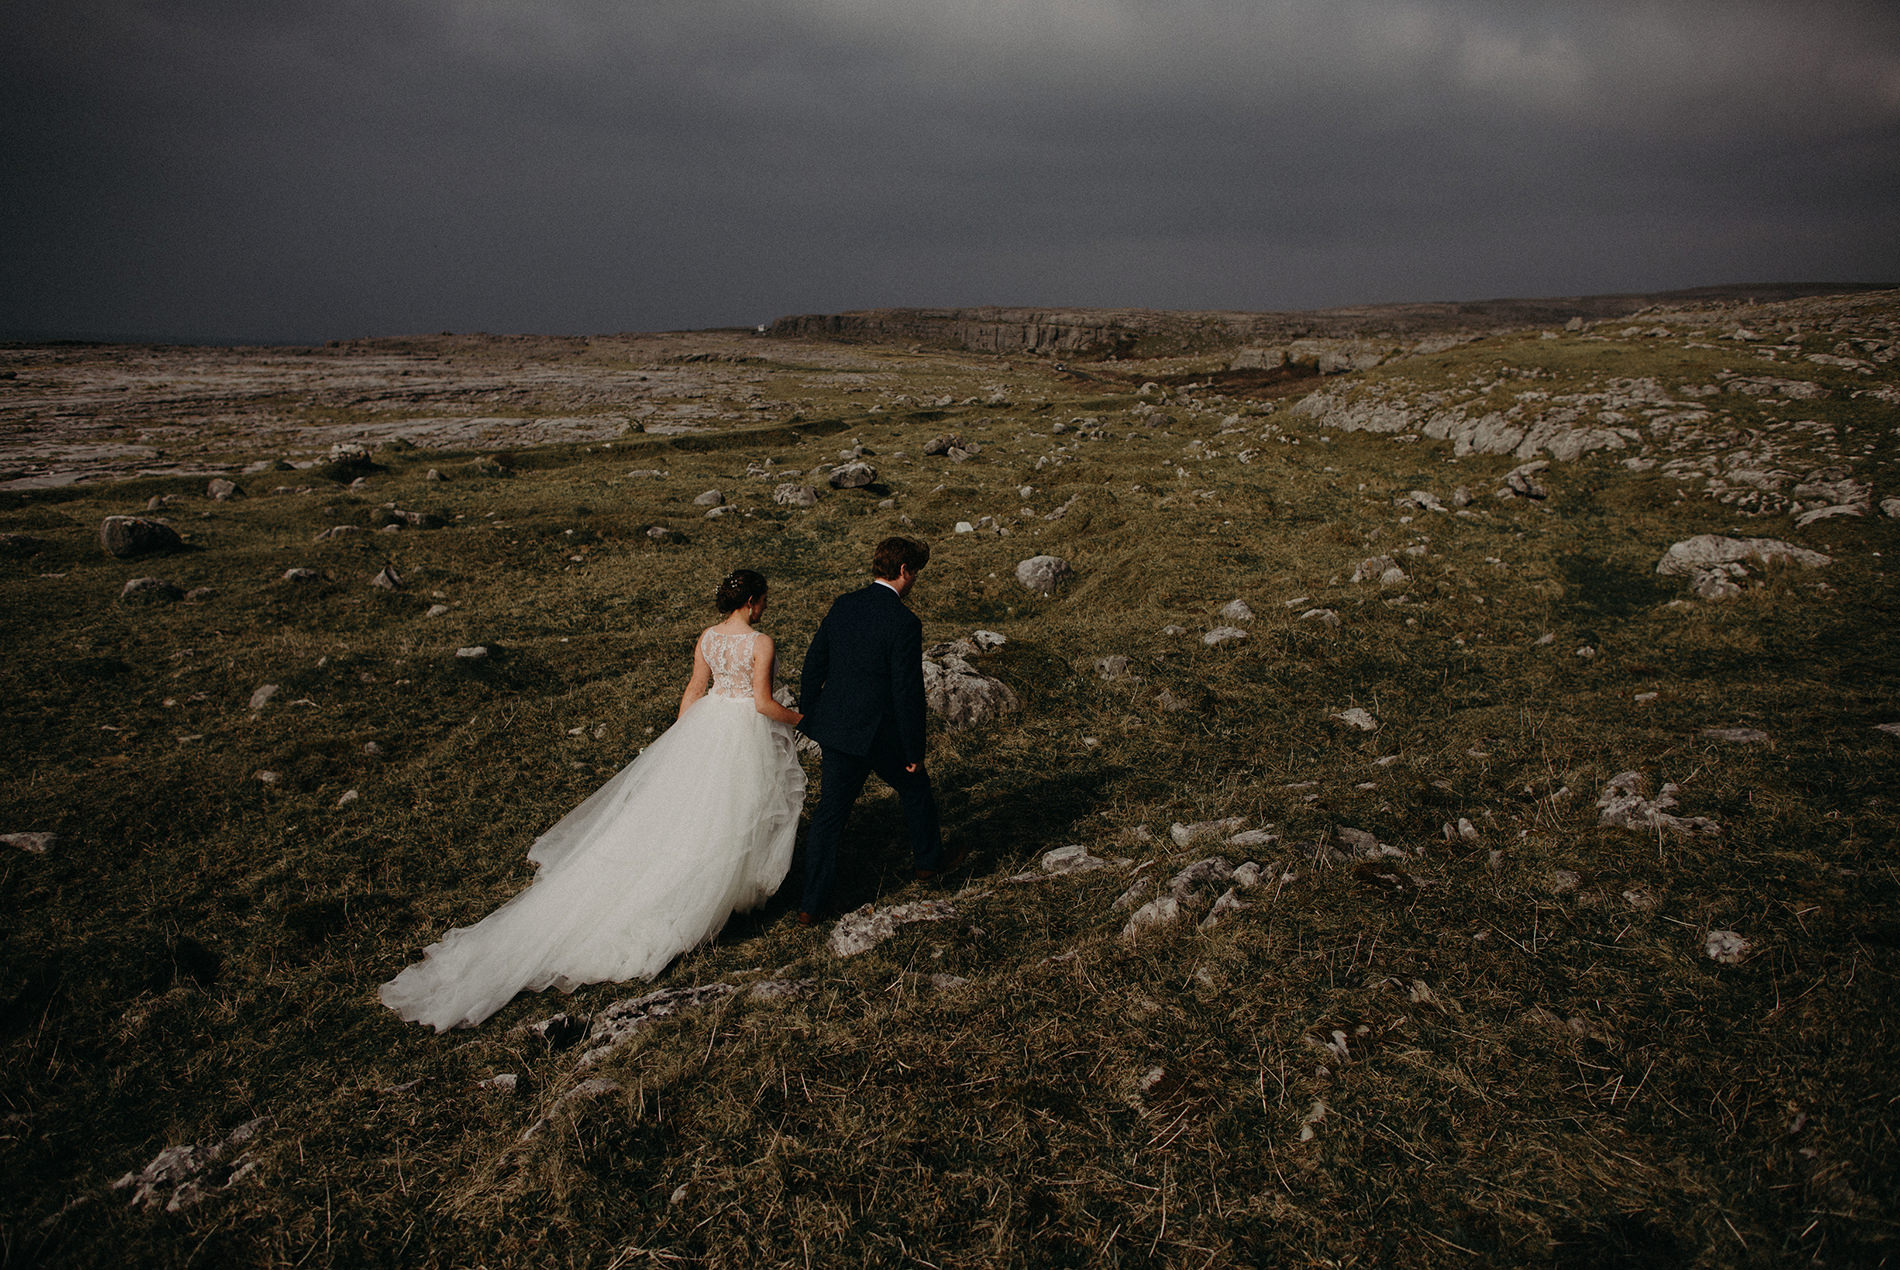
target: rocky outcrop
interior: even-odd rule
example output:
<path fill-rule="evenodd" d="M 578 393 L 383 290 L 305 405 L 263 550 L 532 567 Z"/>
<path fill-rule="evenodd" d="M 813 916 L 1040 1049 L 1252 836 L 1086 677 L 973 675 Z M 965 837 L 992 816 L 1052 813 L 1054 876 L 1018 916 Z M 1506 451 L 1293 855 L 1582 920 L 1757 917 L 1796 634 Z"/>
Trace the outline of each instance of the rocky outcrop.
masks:
<path fill-rule="evenodd" d="M 1828 293 L 1842 288 L 1820 286 L 1702 288 L 1669 293 L 1385 305 L 1284 312 L 1168 312 L 1140 309 L 1055 309 L 1004 307 L 882 309 L 784 316 L 769 324 L 768 337 L 787 339 L 833 339 L 890 344 L 921 344 L 993 353 L 1085 357 L 1118 356 L 1153 357 L 1184 353 L 1241 350 L 1234 365 L 1249 362 L 1260 371 L 1304 362 L 1325 372 L 1376 365 L 1397 350 L 1431 351 L 1480 334 L 1622 317 L 1658 303 L 1689 303 L 1735 299 L 1759 300 Z"/>

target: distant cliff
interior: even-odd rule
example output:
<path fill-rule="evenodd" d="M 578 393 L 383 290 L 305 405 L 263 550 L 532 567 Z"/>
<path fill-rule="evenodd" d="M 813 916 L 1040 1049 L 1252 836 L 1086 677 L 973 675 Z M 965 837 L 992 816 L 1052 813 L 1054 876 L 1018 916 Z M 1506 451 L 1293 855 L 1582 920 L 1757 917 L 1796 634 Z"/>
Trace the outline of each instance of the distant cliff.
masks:
<path fill-rule="evenodd" d="M 881 309 L 781 317 L 769 326 L 770 337 L 815 338 L 955 348 L 1009 355 L 1032 354 L 1071 358 L 1138 357 L 1227 351 L 1254 344 L 1285 344 L 1302 339 L 1363 341 L 1371 345 L 1414 346 L 1425 340 L 1564 323 L 1573 318 L 1594 321 L 1624 316 L 1657 304 L 1740 303 L 1874 289 L 1860 284 L 1781 284 L 1711 287 L 1660 293 L 1381 305 L 1307 311 L 1265 312 L 1180 312 L 1133 309 L 995 307 Z"/>

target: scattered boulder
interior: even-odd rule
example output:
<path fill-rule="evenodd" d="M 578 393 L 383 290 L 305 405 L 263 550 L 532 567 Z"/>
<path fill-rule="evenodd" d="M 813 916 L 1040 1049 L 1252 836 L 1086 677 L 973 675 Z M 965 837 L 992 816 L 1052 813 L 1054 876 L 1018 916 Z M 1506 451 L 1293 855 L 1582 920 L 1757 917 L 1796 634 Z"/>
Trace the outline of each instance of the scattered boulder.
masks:
<path fill-rule="evenodd" d="M 1236 598 L 1223 607 L 1219 615 L 1222 621 L 1228 623 L 1236 623 L 1249 622 L 1255 620 L 1255 613 L 1246 603 L 1243 599 Z"/>
<path fill-rule="evenodd" d="M 280 692 L 280 685 L 273 683 L 265 683 L 256 688 L 249 699 L 249 709 L 254 712 L 261 711 Z"/>
<path fill-rule="evenodd" d="M 1132 914 L 1123 928 L 1122 934 L 1124 938 L 1135 938 L 1145 931 L 1170 926 L 1180 917 L 1180 903 L 1171 896 L 1163 896 L 1145 903 Z"/>
<path fill-rule="evenodd" d="M 809 508 L 815 506 L 818 500 L 815 490 L 805 484 L 793 482 L 778 485 L 774 492 L 774 503 L 797 508 Z"/>
<path fill-rule="evenodd" d="M 1238 898 L 1235 889 L 1229 888 L 1216 899 L 1199 925 L 1200 931 L 1209 932 L 1218 927 L 1227 914 L 1246 909 L 1249 905 Z"/>
<path fill-rule="evenodd" d="M 1687 578 L 1694 593 L 1705 600 L 1718 601 L 1741 594 L 1742 589 L 1737 580 L 1748 576 L 1746 561 L 1761 567 L 1785 560 L 1812 569 L 1833 563 L 1829 556 L 1774 539 L 1762 538 L 1742 539 L 1704 533 L 1670 545 L 1655 569 L 1658 575 Z"/>
<path fill-rule="evenodd" d="M 1551 464 L 1546 460 L 1537 460 L 1520 465 L 1508 472 L 1504 478 L 1506 489 L 1522 497 L 1541 500 L 1548 497 L 1548 491 L 1536 478 L 1538 474 L 1548 469 Z"/>
<path fill-rule="evenodd" d="M 377 588 L 394 591 L 402 589 L 404 583 L 392 564 L 387 565 L 372 578 L 371 585 Z"/>
<path fill-rule="evenodd" d="M 828 478 L 828 482 L 835 489 L 854 489 L 866 487 L 875 482 L 877 475 L 876 470 L 869 464 L 855 460 L 833 469 Z"/>
<path fill-rule="evenodd" d="M 1211 857 L 1188 864 L 1170 880 L 1169 892 L 1177 902 L 1187 903 L 1196 898 L 1197 894 L 1229 883 L 1234 869 L 1223 857 Z"/>
<path fill-rule="evenodd" d="M 1679 817 L 1668 813 L 1678 805 L 1675 795 L 1680 787 L 1672 783 L 1664 785 L 1655 800 L 1650 800 L 1646 795 L 1647 782 L 1640 772 L 1631 770 L 1613 776 L 1601 792 L 1597 803 L 1600 826 L 1651 832 L 1667 831 L 1686 836 L 1718 836 L 1721 828 L 1713 821 L 1703 817 Z"/>
<path fill-rule="evenodd" d="M 1387 576 L 1395 571 L 1398 575 L 1396 581 L 1401 582 L 1405 581 L 1405 575 L 1391 556 L 1381 555 L 1365 559 L 1357 565 L 1350 579 L 1352 583 L 1357 584 L 1371 580 L 1380 581 L 1383 585 Z"/>
<path fill-rule="evenodd" d="M 1336 712 L 1330 717 L 1357 730 L 1370 732 L 1379 729 L 1379 721 L 1369 712 L 1362 708 L 1355 707 L 1342 711 Z"/>
<path fill-rule="evenodd" d="M 1086 845 L 1075 844 L 1051 850 L 1043 855 L 1040 863 L 1044 873 L 1058 875 L 1089 871 L 1113 866 L 1114 862 L 1090 854 Z"/>
<path fill-rule="evenodd" d="M 926 900 L 880 909 L 868 904 L 840 918 L 828 938 L 828 947 L 835 956 L 842 958 L 858 955 L 891 938 L 900 926 L 918 922 L 950 920 L 956 916 L 954 906 L 948 901 Z"/>
<path fill-rule="evenodd" d="M 294 567 L 289 569 L 281 576 L 281 580 L 287 583 L 298 584 L 315 582 L 323 580 L 324 576 L 321 570 L 305 567 Z"/>
<path fill-rule="evenodd" d="M 57 844 L 58 835 L 52 832 L 32 831 L 0 834 L 0 844 L 19 849 L 32 854 L 44 854 Z"/>
<path fill-rule="evenodd" d="M 711 508 L 723 506 L 726 501 L 722 491 L 715 489 L 710 489 L 694 497 L 692 501 L 695 506 Z"/>
<path fill-rule="evenodd" d="M 214 478 L 207 485 L 207 496 L 216 501 L 226 501 L 246 497 L 246 492 L 241 486 L 230 480 L 223 478 Z"/>
<path fill-rule="evenodd" d="M 476 645 L 457 648 L 455 655 L 456 659 L 472 662 L 486 660 L 490 655 L 490 650 L 485 646 Z"/>
<path fill-rule="evenodd" d="M 186 1144 L 165 1148 L 139 1172 L 126 1174 L 113 1184 L 113 1190 L 132 1190 L 130 1206 L 149 1210 L 161 1207 L 168 1212 L 178 1212 L 203 1200 L 213 1189 L 226 1189 L 255 1174 L 260 1166 L 251 1153 L 240 1151 L 269 1125 L 269 1117 L 259 1117 L 237 1127 L 222 1140 L 198 1145 Z"/>
<path fill-rule="evenodd" d="M 946 652 L 935 658 L 926 656 L 923 663 L 926 704 L 930 710 L 942 717 L 947 728 L 954 730 L 976 725 L 1017 709 L 1019 704 L 1016 694 L 1003 682 L 980 673 L 958 654 Z"/>
<path fill-rule="evenodd" d="M 1230 641 L 1244 641 L 1248 639 L 1248 632 L 1240 628 L 1229 626 L 1221 626 L 1206 632 L 1202 637 L 1202 642 L 1206 645 L 1211 647 Z"/>
<path fill-rule="evenodd" d="M 967 450 L 959 433 L 936 437 L 925 443 L 923 450 L 924 455 L 929 456 L 947 455 L 951 449 Z"/>
<path fill-rule="evenodd" d="M 1335 629 L 1339 628 L 1341 621 L 1337 612 L 1328 608 L 1314 608 L 1301 613 L 1299 621 L 1314 621 Z"/>
<path fill-rule="evenodd" d="M 184 592 L 174 585 L 156 577 L 142 577 L 129 580 L 123 586 L 119 598 L 123 603 L 145 604 L 164 604 L 173 603 L 183 598 Z"/>
<path fill-rule="evenodd" d="M 1053 595 L 1059 583 L 1073 575 L 1074 571 L 1067 561 L 1051 555 L 1040 555 L 1021 561 L 1016 568 L 1015 575 L 1018 582 L 1027 589 L 1045 596 Z"/>
<path fill-rule="evenodd" d="M 1185 848 L 1198 841 L 1215 840 L 1224 840 L 1241 830 L 1246 822 L 1246 817 L 1233 817 L 1222 819 L 1188 823 L 1176 822 L 1170 828 L 1169 835 L 1171 840 L 1177 847 Z"/>
<path fill-rule="evenodd" d="M 1336 826 L 1335 833 L 1341 854 L 1356 860 L 1376 860 L 1391 857 L 1402 857 L 1404 853 L 1401 849 L 1381 842 L 1370 832 L 1347 826 Z"/>
<path fill-rule="evenodd" d="M 682 544 L 687 542 L 687 536 L 679 530 L 664 525 L 651 525 L 645 531 L 645 536 L 650 540 L 659 544 Z"/>
<path fill-rule="evenodd" d="M 101 528 L 101 544 L 105 551 L 117 558 L 131 558 L 148 554 L 177 552 L 183 548 L 183 541 L 178 532 L 165 522 L 132 516 L 115 515 L 104 518 Z"/>
<path fill-rule="evenodd" d="M 1722 964 L 1736 964 L 1745 959 L 1749 950 L 1749 941 L 1736 932 L 1729 930 L 1711 930 L 1705 940 L 1705 953 L 1711 959 Z"/>
<path fill-rule="evenodd" d="M 991 651 L 1007 643 L 1006 637 L 999 633 L 986 630 L 978 630 L 973 632 L 972 639 L 980 651 L 985 652 Z"/>
<path fill-rule="evenodd" d="M 586 1037 L 588 1047 L 579 1060 L 578 1067 L 585 1068 L 599 1061 L 653 1022 L 731 995 L 737 990 L 733 985 L 721 981 L 692 987 L 663 989 L 613 1003 L 594 1015 Z"/>
<path fill-rule="evenodd" d="M 1092 667 L 1095 674 L 1101 679 L 1111 681 L 1125 677 L 1129 672 L 1129 660 L 1125 655 L 1113 654 L 1095 658 Z"/>

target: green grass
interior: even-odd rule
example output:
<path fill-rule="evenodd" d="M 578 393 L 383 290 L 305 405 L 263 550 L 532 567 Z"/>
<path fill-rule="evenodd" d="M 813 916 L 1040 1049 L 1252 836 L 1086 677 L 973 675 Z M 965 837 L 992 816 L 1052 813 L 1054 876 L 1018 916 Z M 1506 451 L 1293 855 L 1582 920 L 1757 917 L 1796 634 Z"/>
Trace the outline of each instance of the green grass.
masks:
<path fill-rule="evenodd" d="M 56 830 L 51 853 L 0 855 L 1 1255 L 8 1264 L 509 1265 L 784 1264 L 1881 1265 L 1894 1254 L 1897 740 L 1873 726 L 1900 719 L 1890 519 L 1752 520 L 1612 451 L 1553 466 L 1545 503 L 1490 497 L 1514 459 L 1316 429 L 1269 402 L 1179 407 L 1168 431 L 1137 427 L 1122 396 L 974 356 L 891 357 L 856 349 L 892 392 L 963 399 L 1005 382 L 1014 404 L 864 413 L 881 398 L 799 382 L 800 418 L 729 438 L 650 438 L 518 452 L 512 477 L 477 476 L 461 454 L 384 452 L 365 492 L 291 472 L 247 479 L 253 498 L 210 504 L 197 481 L 146 479 L 0 497 L 0 528 L 48 543 L 0 566 L 7 720 L 0 831 Z M 516 1025 L 637 995 L 643 984 L 519 998 L 481 1028 L 437 1037 L 394 1019 L 374 991 L 449 926 L 474 921 L 527 882 L 526 844 L 670 722 L 713 583 L 735 565 L 766 572 L 786 680 L 831 597 L 860 580 L 876 539 L 908 529 L 934 544 L 915 602 L 932 641 L 995 628 L 1010 642 L 981 662 L 1023 698 L 1019 715 L 932 743 L 947 834 L 977 849 L 950 922 L 917 924 L 868 954 L 840 962 L 777 901 L 676 962 L 657 986 L 810 978 L 802 1000 L 727 999 L 662 1021 L 593 1070 L 623 1087 L 574 1114 L 550 1109 L 582 1073 Z M 1129 942 L 1111 905 L 1136 867 L 1165 877 L 1216 847 L 1173 848 L 1169 824 L 1230 815 L 1275 826 L 1263 887 L 1209 934 L 1191 923 Z M 1671 387 L 1746 361 L 1665 340 L 1488 340 L 1360 377 L 1415 393 L 1517 365 L 1574 385 L 1602 375 L 1656 375 Z M 1774 570 L 1736 601 L 1708 606 L 1653 570 L 1671 541 L 1732 528 L 1830 551 L 1826 571 Z M 135 1211 L 110 1183 L 171 1144 L 212 1141 L 260 1115 L 259 1173 L 181 1213 Z M 1794 417 L 1831 423 L 1857 477 L 1892 495 L 1895 413 L 1849 372 L 1802 366 L 1838 395 L 1789 410 L 1723 399 L 1736 429 Z M 842 905 L 915 900 L 893 800 L 873 794 L 845 839 Z M 1723 828 L 1712 840 L 1598 828 L 1596 791 L 1632 767 Z M 747 463 L 809 468 L 861 440 L 890 495 L 834 493 L 809 513 L 777 508 Z M 162 560 L 116 562 L 98 550 L 97 522 L 162 492 L 194 550 Z M 1407 853 L 1385 869 L 1312 862 L 1339 825 L 1368 830 Z M 1070 841 L 1131 866 L 1023 884 L 1007 880 Z M 394 500 L 447 526 L 313 540 Z M 120 605 L 122 582 L 148 573 L 216 594 L 167 608 Z M 1078 570 L 1054 599 L 1015 584 L 1015 562 L 1047 551 Z M 1237 595 L 1257 611 L 1245 644 L 1205 648 L 1197 637 Z M 1395 493 L 1474 493 L 1473 517 L 1400 512 Z M 1346 581 L 1361 558 L 1392 553 L 1412 577 L 1402 588 Z M 954 429 L 986 447 L 970 464 L 921 456 L 924 441 Z M 1709 929 L 1744 933 L 1753 953 L 1733 967 L 1703 956 Z M 689 499 L 712 486 L 755 515 L 703 521 Z M 1049 435 L 1051 423 L 1094 414 L 1110 440 Z M 1759 726 L 1771 745 L 1723 745 L 1701 728 Z M 1108 652 L 1129 657 L 1133 679 L 1104 683 L 1090 665 Z M 1369 735 L 1331 718 L 1355 704 L 1381 720 Z M 519 1073 L 517 1095 L 476 1090 L 494 1072 Z M 391 561 L 407 582 L 397 594 L 367 585 Z M 658 522 L 690 540 L 657 546 L 642 531 Z M 1013 533 L 952 533 L 987 514 Z"/>

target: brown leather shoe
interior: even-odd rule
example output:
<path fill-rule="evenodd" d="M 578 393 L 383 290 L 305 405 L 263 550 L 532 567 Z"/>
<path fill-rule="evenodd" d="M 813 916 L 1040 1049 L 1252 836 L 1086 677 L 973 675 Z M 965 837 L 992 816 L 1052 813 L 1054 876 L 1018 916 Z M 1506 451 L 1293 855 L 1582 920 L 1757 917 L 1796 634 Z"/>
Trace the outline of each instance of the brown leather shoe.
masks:
<path fill-rule="evenodd" d="M 805 911 L 799 911 L 796 918 L 797 925 L 804 927 L 808 927 L 812 925 L 814 921 L 814 915 Z"/>

